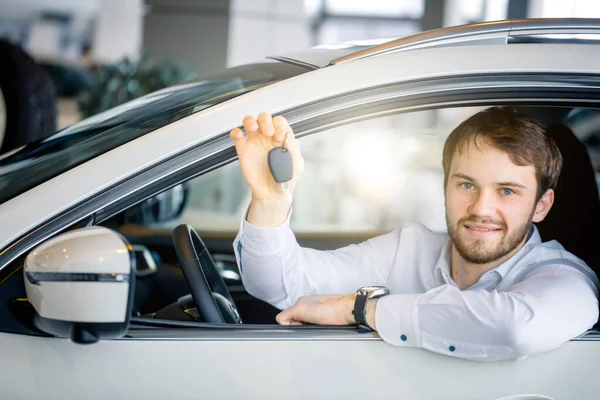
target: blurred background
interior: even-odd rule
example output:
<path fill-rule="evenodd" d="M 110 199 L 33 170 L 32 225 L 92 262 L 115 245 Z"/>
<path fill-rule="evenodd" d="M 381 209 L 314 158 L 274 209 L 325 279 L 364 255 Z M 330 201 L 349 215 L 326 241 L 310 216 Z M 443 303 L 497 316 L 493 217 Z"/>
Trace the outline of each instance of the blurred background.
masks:
<path fill-rule="evenodd" d="M 436 28 L 493 20 L 558 17 L 600 18 L 600 0 L 197 0 L 0 0 L 0 153 L 33 141 L 38 141 L 82 119 L 154 91 L 231 67 L 316 46 L 326 46 L 341 42 L 392 39 Z M 297 231 L 377 231 L 393 229 L 409 221 L 419 221 L 437 231 L 445 231 L 441 161 L 441 151 L 446 136 L 460 121 L 480 110 L 476 107 L 425 111 L 376 119 L 338 128 L 328 135 L 314 135 L 302 140 L 301 145 L 307 162 L 304 176 L 295 192 L 292 222 Z M 184 221 L 201 230 L 236 231 L 250 194 L 235 163 L 190 181 L 190 201 L 182 217 L 169 225 Z M 28 117 L 9 129 L 5 110 L 18 106 L 27 108 Z M 7 134 L 3 141 L 4 126 L 7 131 L 24 142 L 11 143 Z M 600 160 L 600 145 L 590 150 Z M 16 98 L 26 99 L 26 106 L 16 104 Z M 364 141 L 364 130 L 371 133 L 368 143 Z M 389 170 L 397 171 L 390 179 Z M 597 178 L 600 184 L 600 163 Z"/>

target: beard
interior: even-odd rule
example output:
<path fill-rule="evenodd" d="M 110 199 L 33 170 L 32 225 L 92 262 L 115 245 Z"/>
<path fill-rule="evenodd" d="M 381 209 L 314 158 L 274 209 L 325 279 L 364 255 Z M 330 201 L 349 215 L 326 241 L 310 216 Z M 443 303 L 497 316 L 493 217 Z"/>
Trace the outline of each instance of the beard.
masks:
<path fill-rule="evenodd" d="M 449 235 L 457 251 L 464 260 L 470 263 L 477 264 L 487 264 L 497 260 L 507 255 L 520 245 L 531 229 L 533 224 L 532 220 L 535 210 L 535 206 L 531 212 L 528 219 L 522 224 L 517 227 L 513 232 L 509 233 L 506 225 L 504 221 L 498 221 L 487 218 L 479 218 L 471 215 L 460 219 L 455 225 L 451 224 L 446 213 L 446 218 L 447 226 Z M 478 238 L 470 236 L 466 231 L 464 225 L 470 222 L 491 225 L 500 229 L 501 233 L 498 238 Z"/>

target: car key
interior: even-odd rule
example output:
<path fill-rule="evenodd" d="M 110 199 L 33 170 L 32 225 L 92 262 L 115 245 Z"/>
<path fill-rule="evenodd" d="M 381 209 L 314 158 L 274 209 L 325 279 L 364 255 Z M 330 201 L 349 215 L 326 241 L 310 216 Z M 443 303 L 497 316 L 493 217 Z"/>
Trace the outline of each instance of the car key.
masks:
<path fill-rule="evenodd" d="M 282 146 L 271 149 L 268 154 L 268 163 L 270 171 L 275 181 L 282 184 L 283 192 L 287 195 L 290 205 L 292 201 L 292 197 L 289 188 L 288 183 L 293 177 L 293 161 L 292 156 L 286 145 L 288 132 L 286 134 Z"/>

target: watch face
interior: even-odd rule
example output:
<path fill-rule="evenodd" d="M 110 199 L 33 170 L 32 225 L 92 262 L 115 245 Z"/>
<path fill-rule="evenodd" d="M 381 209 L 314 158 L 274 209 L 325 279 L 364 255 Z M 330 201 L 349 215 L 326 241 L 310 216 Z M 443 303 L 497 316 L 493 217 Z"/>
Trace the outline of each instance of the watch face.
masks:
<path fill-rule="evenodd" d="M 364 286 L 366 287 L 362 287 L 357 291 L 368 295 L 368 298 L 372 298 L 379 297 L 389 294 L 389 291 L 386 287 L 382 286 Z"/>
<path fill-rule="evenodd" d="M 366 286 L 359 288 L 364 291 L 370 291 L 368 292 L 374 291 L 385 288 L 386 287 L 380 286 Z"/>

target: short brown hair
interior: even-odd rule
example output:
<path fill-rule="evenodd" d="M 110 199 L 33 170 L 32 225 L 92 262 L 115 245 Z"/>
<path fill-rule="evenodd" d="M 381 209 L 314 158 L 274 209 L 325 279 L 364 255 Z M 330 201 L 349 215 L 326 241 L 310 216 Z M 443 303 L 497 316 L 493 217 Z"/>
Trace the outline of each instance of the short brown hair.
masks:
<path fill-rule="evenodd" d="M 457 150 L 461 150 L 471 142 L 477 147 L 479 143 L 485 143 L 507 153 L 515 164 L 520 166 L 533 165 L 536 171 L 537 185 L 537 201 L 550 188 L 555 189 L 562 166 L 562 156 L 554 141 L 545 134 L 545 127 L 535 119 L 518 111 L 512 107 L 493 107 L 479 112 L 464 121 L 452 131 L 445 143 L 443 151 L 444 187 L 446 186 L 452 160 Z"/>

